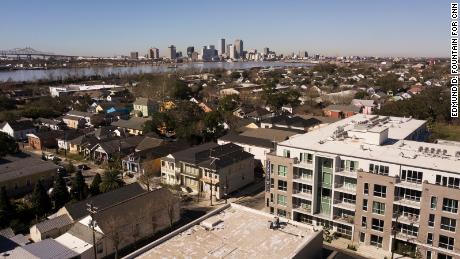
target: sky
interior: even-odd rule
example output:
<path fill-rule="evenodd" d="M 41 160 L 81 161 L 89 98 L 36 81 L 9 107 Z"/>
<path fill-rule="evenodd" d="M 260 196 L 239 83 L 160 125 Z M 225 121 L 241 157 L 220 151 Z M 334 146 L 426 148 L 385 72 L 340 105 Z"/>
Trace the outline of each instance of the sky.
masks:
<path fill-rule="evenodd" d="M 97 0 L 64 1 L 60 0 L 2 0 L 0 12 L 0 49 L 5 50 L 29 46 L 38 50 L 70 55 L 99 56 L 128 55 L 132 50 L 144 55 L 150 47 L 159 47 L 161 56 L 166 53 L 167 47 L 172 44 L 185 53 L 187 46 L 195 46 L 214 45 L 218 48 L 219 38 L 225 38 L 228 44 L 237 39 L 243 39 L 245 50 L 256 49 L 261 51 L 265 46 L 276 52 L 286 54 L 306 50 L 310 54 L 319 54 L 331 56 L 406 56 L 445 57 L 449 56 L 450 40 L 450 1 L 446 0 L 348 0 L 311 1 L 307 0 L 239 0 L 223 1 L 201 0 Z"/>

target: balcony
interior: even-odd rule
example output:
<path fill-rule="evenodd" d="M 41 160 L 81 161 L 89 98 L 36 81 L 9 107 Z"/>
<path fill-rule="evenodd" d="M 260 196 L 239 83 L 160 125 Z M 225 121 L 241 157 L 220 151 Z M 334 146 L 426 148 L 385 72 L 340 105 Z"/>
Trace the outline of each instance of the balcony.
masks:
<path fill-rule="evenodd" d="M 345 176 L 343 177 L 357 178 L 357 170 L 352 171 L 348 170 L 345 168 L 336 168 L 334 174 L 336 175 Z"/>
<path fill-rule="evenodd" d="M 399 223 L 403 223 L 409 225 L 418 225 L 420 220 L 419 215 L 410 213 L 405 213 L 399 214 L 399 218 L 397 213 L 394 213 L 393 216 L 392 220 L 395 221 L 397 220 Z"/>
<path fill-rule="evenodd" d="M 311 213 L 311 205 L 306 203 L 296 203 L 298 204 L 293 204 L 293 209 L 297 210 L 301 212 L 307 213 Z"/>
<path fill-rule="evenodd" d="M 300 159 L 295 159 L 294 162 L 294 166 L 297 167 L 309 169 L 313 169 L 313 164 L 312 160 L 311 162 L 304 161 L 300 161 Z"/>
<path fill-rule="evenodd" d="M 334 202 L 334 206 L 340 208 L 348 210 L 352 210 L 354 211 L 356 207 L 356 202 L 355 200 L 345 199 L 335 199 Z"/>
<path fill-rule="evenodd" d="M 310 192 L 306 190 L 304 190 L 294 189 L 293 191 L 293 195 L 291 196 L 305 199 L 307 199 L 311 200 L 312 198 L 312 194 L 311 190 Z"/>
<path fill-rule="evenodd" d="M 356 194 L 356 186 L 345 185 L 342 183 L 336 183 L 334 186 L 336 191 L 343 192 L 343 193 Z"/>
<path fill-rule="evenodd" d="M 397 176 L 395 186 L 398 187 L 404 188 L 413 189 L 417 190 L 422 191 L 422 182 L 418 181 L 414 181 L 402 180 L 398 177 Z"/>
<path fill-rule="evenodd" d="M 342 223 L 349 224 L 354 224 L 354 216 L 352 215 L 334 215 L 333 219 L 336 221 L 338 221 Z"/>
<path fill-rule="evenodd" d="M 410 199 L 406 197 L 402 196 L 395 196 L 394 201 L 395 204 L 408 206 L 411 207 L 419 208 L 420 206 L 420 197 L 417 198 L 419 199 Z"/>
<path fill-rule="evenodd" d="M 313 183 L 313 178 L 312 176 L 308 176 L 300 174 L 298 174 L 294 173 L 293 177 L 293 181 L 302 183 L 311 184 Z"/>
<path fill-rule="evenodd" d="M 418 232 L 415 232 L 403 230 L 400 229 L 396 234 L 396 237 L 399 239 L 405 240 L 407 241 L 417 239 Z"/>

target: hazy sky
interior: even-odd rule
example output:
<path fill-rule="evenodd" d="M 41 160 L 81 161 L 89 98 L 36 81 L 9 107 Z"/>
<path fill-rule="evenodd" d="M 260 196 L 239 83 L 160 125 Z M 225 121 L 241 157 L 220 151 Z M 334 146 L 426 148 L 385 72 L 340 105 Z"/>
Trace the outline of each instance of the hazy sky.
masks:
<path fill-rule="evenodd" d="M 162 56 L 169 45 L 173 44 L 184 53 L 187 46 L 218 45 L 220 38 L 226 38 L 228 44 L 238 38 L 243 39 L 245 49 L 260 49 L 267 47 L 279 53 L 297 52 L 302 49 L 312 53 L 331 55 L 421 56 L 449 56 L 450 0 L 383 0 L 379 1 L 363 0 L 332 0 L 327 1 L 287 0 L 282 1 L 262 0 L 232 0 L 228 1 L 196 0 L 128 0 L 77 0 L 73 1 L 51 0 L 30 1 L 18 0 L 2 0 L 0 12 L 0 49 L 7 49 L 29 46 L 35 49 L 63 54 L 108 56 L 123 54 L 128 55 L 130 51 L 139 51 L 141 55 L 146 53 L 149 47 L 158 47 Z"/>

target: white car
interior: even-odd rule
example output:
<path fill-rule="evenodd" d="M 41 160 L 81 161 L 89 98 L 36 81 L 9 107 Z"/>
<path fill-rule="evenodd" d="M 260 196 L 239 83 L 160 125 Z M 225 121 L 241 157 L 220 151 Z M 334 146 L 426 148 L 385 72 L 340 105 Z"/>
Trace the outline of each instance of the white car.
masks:
<path fill-rule="evenodd" d="M 55 156 L 53 154 L 49 154 L 44 157 L 48 160 L 54 160 Z"/>

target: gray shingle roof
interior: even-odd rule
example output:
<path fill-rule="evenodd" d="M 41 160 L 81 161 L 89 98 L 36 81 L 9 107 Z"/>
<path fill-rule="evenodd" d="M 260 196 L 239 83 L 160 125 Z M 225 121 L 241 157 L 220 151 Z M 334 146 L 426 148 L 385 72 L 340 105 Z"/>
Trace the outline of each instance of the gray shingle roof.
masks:
<path fill-rule="evenodd" d="M 58 166 L 53 163 L 49 161 L 44 161 L 39 158 L 33 156 L 23 155 L 16 155 L 14 156 L 7 156 L 0 159 L 0 182 L 24 177 L 47 171 L 52 170 L 57 170 Z"/>
<path fill-rule="evenodd" d="M 77 257 L 78 255 L 77 253 L 64 246 L 53 239 L 46 239 L 39 242 L 30 244 L 22 247 L 27 251 L 37 257 L 43 259 L 64 259 Z"/>
<path fill-rule="evenodd" d="M 51 219 L 46 220 L 36 224 L 36 228 L 42 233 L 48 232 L 49 231 L 53 229 L 58 229 L 68 225 L 72 224 L 72 220 L 71 219 L 68 215 L 65 214 Z"/>

